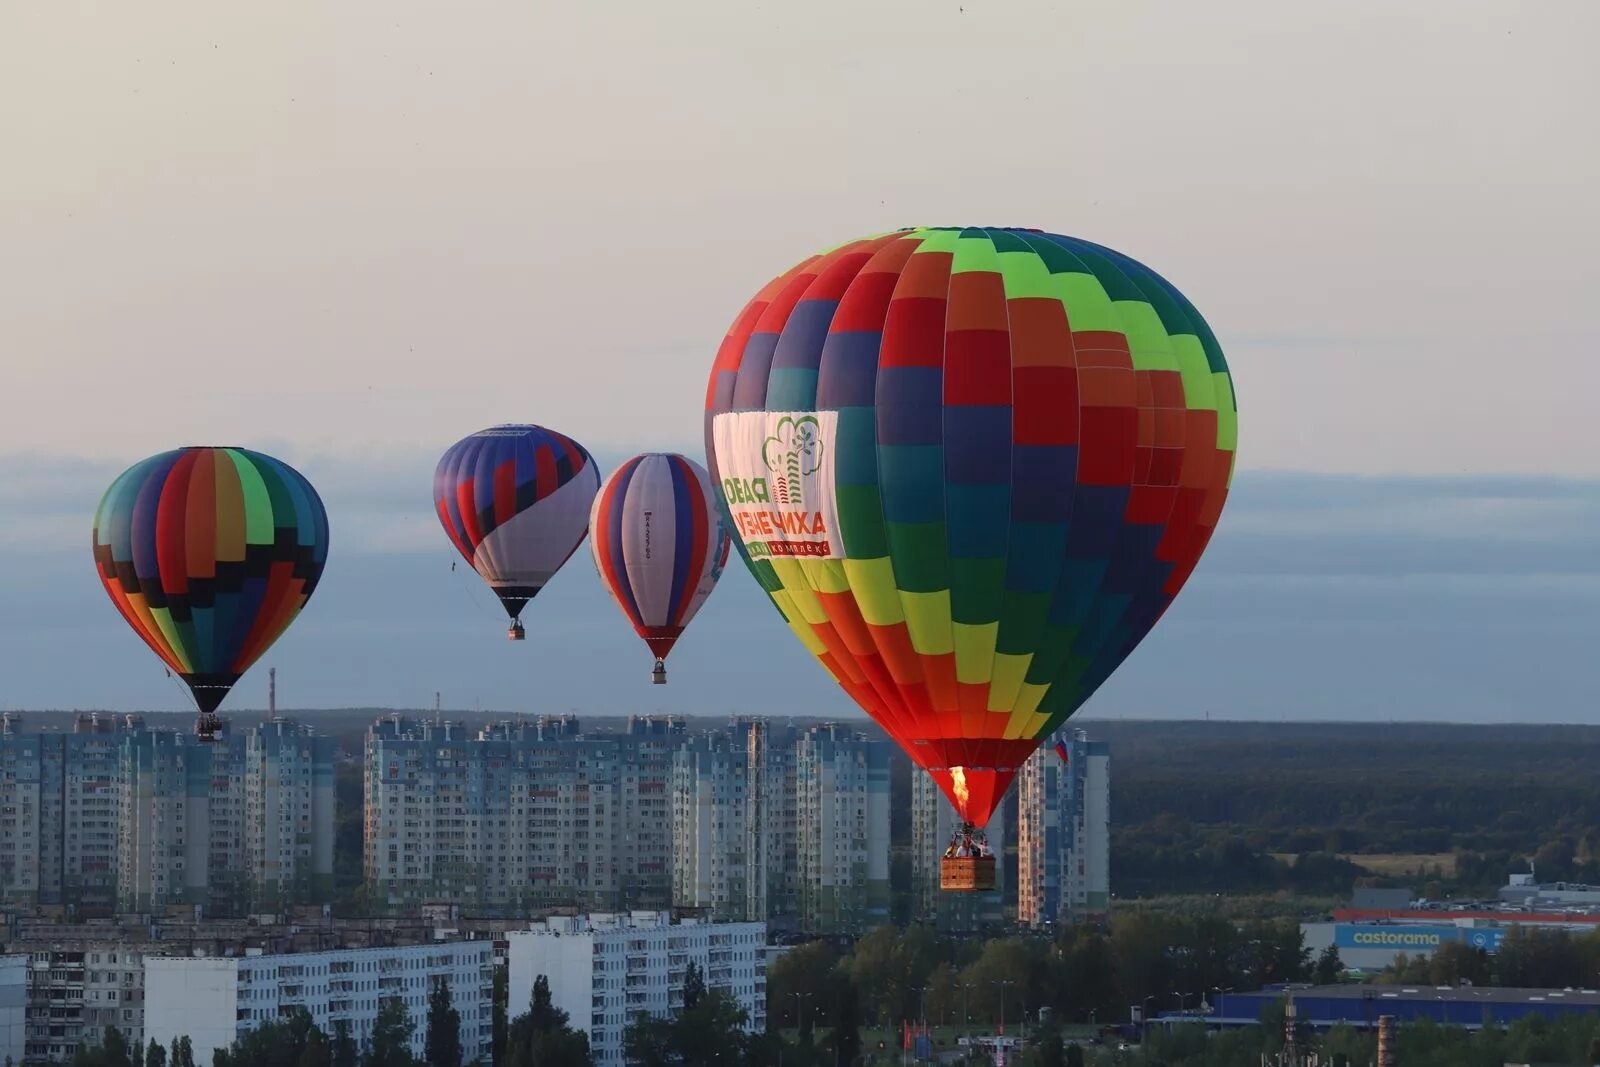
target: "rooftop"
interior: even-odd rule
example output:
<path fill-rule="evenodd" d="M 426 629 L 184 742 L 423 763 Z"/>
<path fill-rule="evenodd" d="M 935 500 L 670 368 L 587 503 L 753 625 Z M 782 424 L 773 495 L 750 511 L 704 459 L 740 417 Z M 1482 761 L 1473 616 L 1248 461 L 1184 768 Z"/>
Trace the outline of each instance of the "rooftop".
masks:
<path fill-rule="evenodd" d="M 1554 1003 L 1600 1007 L 1600 989 L 1557 989 L 1411 985 L 1371 985 L 1338 984 L 1319 986 L 1272 987 L 1257 992 L 1237 995 L 1278 998 L 1286 994 L 1296 997 L 1378 1001 L 1399 999 L 1440 1001 L 1462 1003 L 1525 1004 Z"/>

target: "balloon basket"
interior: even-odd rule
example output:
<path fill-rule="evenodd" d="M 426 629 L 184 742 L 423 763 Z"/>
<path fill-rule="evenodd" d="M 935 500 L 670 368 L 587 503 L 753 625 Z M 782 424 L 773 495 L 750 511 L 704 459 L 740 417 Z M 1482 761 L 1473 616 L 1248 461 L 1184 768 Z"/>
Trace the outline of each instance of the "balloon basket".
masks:
<path fill-rule="evenodd" d="M 995 859 L 992 855 L 975 857 L 952 857 L 942 858 L 940 864 L 940 889 L 949 892 L 984 892 L 994 890 L 996 883 L 996 870 Z"/>
<path fill-rule="evenodd" d="M 199 742 L 206 743 L 216 742 L 221 725 L 219 716 L 212 713 L 201 713 L 196 724 L 196 737 Z"/>
<path fill-rule="evenodd" d="M 507 638 L 511 641 L 524 641 L 526 638 L 524 625 L 518 620 L 512 623 L 507 632 Z"/>
<path fill-rule="evenodd" d="M 667 681 L 666 669 L 663 660 L 657 658 L 652 671 L 652 684 L 659 685 L 664 685 Z"/>
<path fill-rule="evenodd" d="M 940 862 L 940 889 L 951 892 L 979 892 L 992 891 L 996 884 L 996 862 L 983 831 L 964 823 L 955 833 Z"/>

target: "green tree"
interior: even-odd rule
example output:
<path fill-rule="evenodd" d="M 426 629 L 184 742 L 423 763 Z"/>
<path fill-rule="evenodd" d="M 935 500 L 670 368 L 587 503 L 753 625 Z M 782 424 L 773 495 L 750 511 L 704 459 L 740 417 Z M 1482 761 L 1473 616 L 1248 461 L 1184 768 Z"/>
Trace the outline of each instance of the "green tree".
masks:
<path fill-rule="evenodd" d="M 189 1037 L 186 1035 L 174 1038 L 171 1044 L 171 1051 L 168 1059 L 171 1067 L 195 1067 L 193 1056 L 192 1043 Z"/>
<path fill-rule="evenodd" d="M 1338 981 L 1344 969 L 1336 946 L 1330 943 L 1319 955 L 1314 968 L 1313 980 L 1316 984 L 1323 985 L 1333 984 Z"/>
<path fill-rule="evenodd" d="M 320 1029 L 313 1028 L 308 1033 L 299 1057 L 297 1067 L 332 1067 L 332 1051 L 330 1043 Z"/>
<path fill-rule="evenodd" d="M 529 1010 L 513 1019 L 508 1029 L 506 1063 L 511 1067 L 587 1067 L 592 1061 L 586 1033 L 572 1029 L 566 1012 L 554 1006 L 547 977 L 539 974 L 536 978 L 530 997 Z"/>
<path fill-rule="evenodd" d="M 492 1029 L 491 1046 L 491 1063 L 496 1067 L 500 1067 L 505 1061 L 509 1023 L 507 1007 L 508 995 L 508 970 L 504 967 L 496 967 L 493 978 L 491 1004 Z"/>
<path fill-rule="evenodd" d="M 842 1064 L 853 1064 L 861 1054 L 862 1044 L 859 1023 L 860 994 L 848 977 L 840 976 L 835 995 L 837 1005 L 833 1038 L 837 1061 Z"/>
<path fill-rule="evenodd" d="M 461 1067 L 463 1056 L 460 1031 L 460 1014 L 453 1006 L 449 985 L 442 976 L 437 976 L 429 996 L 426 1023 L 424 1060 L 431 1067 Z"/>
<path fill-rule="evenodd" d="M 415 1026 L 403 1000 L 397 997 L 389 997 L 381 1002 L 374 1022 L 364 1067 L 414 1067 L 415 1060 L 410 1048 Z"/>
<path fill-rule="evenodd" d="M 167 1057 L 166 1049 L 152 1037 L 149 1041 L 145 1056 L 145 1067 L 166 1067 Z"/>
<path fill-rule="evenodd" d="M 1082 1047 L 1076 1043 L 1066 1046 L 1064 1058 L 1065 1067 L 1085 1067 L 1084 1053 Z"/>
<path fill-rule="evenodd" d="M 1067 1067 L 1068 1059 L 1064 1043 L 1058 1028 L 1052 1026 L 1041 1041 L 1037 1060 L 1040 1067 Z"/>
<path fill-rule="evenodd" d="M 360 1067 L 360 1050 L 350 1032 L 350 1027 L 347 1019 L 334 1020 L 330 1052 L 331 1067 Z"/>

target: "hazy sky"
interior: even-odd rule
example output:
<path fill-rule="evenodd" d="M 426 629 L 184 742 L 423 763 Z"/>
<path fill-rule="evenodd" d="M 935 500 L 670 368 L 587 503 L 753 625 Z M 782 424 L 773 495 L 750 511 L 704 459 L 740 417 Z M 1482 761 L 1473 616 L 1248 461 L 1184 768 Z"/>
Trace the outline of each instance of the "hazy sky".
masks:
<path fill-rule="evenodd" d="M 739 572 L 731 574 L 699 628 L 724 635 L 685 644 L 670 691 L 625 688 L 603 668 L 628 642 L 582 555 L 548 595 L 582 623 L 515 650 L 451 575 L 425 500 L 434 455 L 457 437 L 495 421 L 546 421 L 613 461 L 642 446 L 697 450 L 706 369 L 726 325 L 756 287 L 806 253 L 865 232 L 913 224 L 1029 225 L 1100 240 L 1147 262 L 1183 288 L 1215 327 L 1234 369 L 1241 405 L 1240 490 L 1192 587 L 1093 712 L 1412 715 L 1549 719 L 1593 713 L 1600 684 L 1579 636 L 1600 626 L 1600 460 L 1590 416 L 1600 384 L 1597 68 L 1600 4 L 1573 2 L 1282 3 L 898 2 L 310 3 L 6 3 L 0 57 L 0 705 L 139 706 L 176 698 L 94 585 L 86 545 L 93 504 L 115 471 L 150 452 L 184 443 L 238 443 L 272 450 L 314 477 L 333 514 L 335 551 L 325 588 L 278 653 L 305 703 L 423 702 L 435 688 L 498 706 L 663 704 L 698 711 L 838 701 Z"/>

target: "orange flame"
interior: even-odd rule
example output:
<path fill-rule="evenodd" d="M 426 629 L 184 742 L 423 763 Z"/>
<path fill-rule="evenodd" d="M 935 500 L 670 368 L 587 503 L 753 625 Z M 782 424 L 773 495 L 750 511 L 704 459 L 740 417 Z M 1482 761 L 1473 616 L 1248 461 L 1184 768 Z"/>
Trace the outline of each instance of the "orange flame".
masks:
<path fill-rule="evenodd" d="M 957 803 L 958 813 L 965 819 L 970 796 L 968 786 L 966 782 L 964 768 L 960 767 L 951 767 L 950 771 L 952 787 Z"/>

